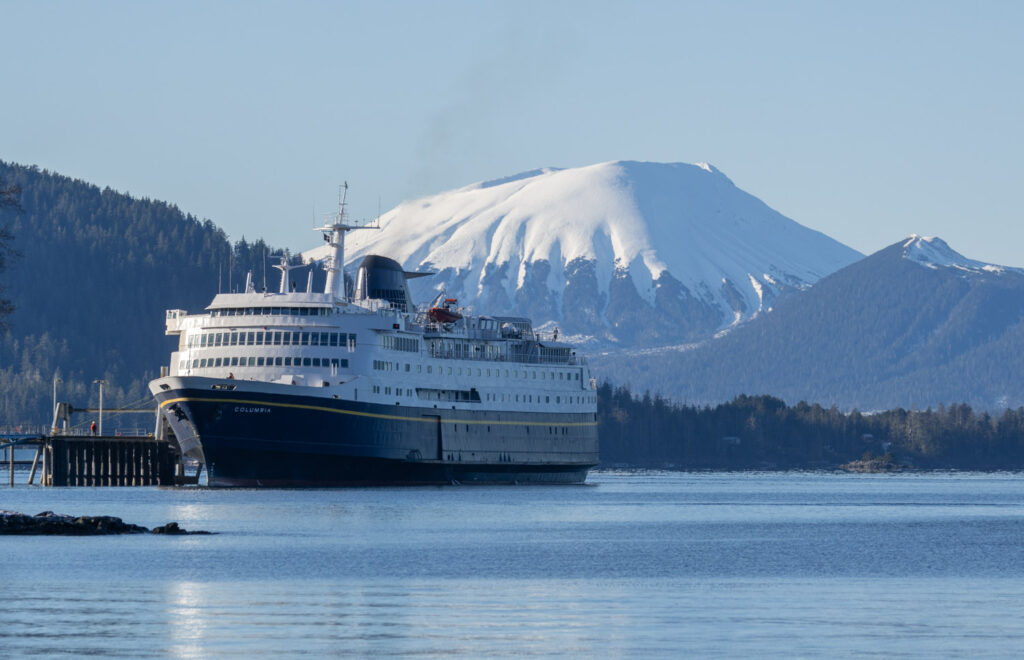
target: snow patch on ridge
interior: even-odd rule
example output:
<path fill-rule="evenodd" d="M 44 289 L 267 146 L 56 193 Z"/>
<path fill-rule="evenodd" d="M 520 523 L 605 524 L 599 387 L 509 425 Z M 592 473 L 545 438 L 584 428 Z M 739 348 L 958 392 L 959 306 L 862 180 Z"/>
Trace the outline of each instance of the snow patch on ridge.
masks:
<path fill-rule="evenodd" d="M 764 307 L 764 293 L 762 284 L 753 275 L 748 273 L 748 277 L 752 287 L 757 295 L 758 301 L 757 310 L 762 311 Z"/>
<path fill-rule="evenodd" d="M 940 238 L 933 236 L 920 236 L 913 233 L 902 245 L 904 257 L 927 268 L 936 269 L 942 267 L 953 268 L 967 272 L 978 273 L 1002 273 L 1010 271 L 1024 273 L 1024 269 L 1020 269 L 990 264 L 970 259 L 953 250 L 947 243 Z"/>

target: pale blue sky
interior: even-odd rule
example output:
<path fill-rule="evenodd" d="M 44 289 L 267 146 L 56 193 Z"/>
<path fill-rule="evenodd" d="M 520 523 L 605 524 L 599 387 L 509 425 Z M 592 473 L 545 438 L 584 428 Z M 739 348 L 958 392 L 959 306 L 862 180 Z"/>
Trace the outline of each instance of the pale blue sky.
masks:
<path fill-rule="evenodd" d="M 365 218 L 414 197 L 543 166 L 570 167 L 617 159 L 714 163 L 740 187 L 792 218 L 867 253 L 914 233 L 939 235 L 968 257 L 1024 267 L 1024 228 L 1019 200 L 1024 170 L 1024 2 L 558 2 L 37 2 L 0 0 L 0 53 L 4 82 L 0 90 L 0 159 L 42 167 L 140 196 L 164 199 L 225 228 L 233 238 L 264 236 L 276 246 L 314 247 L 313 213 L 332 210 L 339 182 L 349 180 L 352 215 Z"/>

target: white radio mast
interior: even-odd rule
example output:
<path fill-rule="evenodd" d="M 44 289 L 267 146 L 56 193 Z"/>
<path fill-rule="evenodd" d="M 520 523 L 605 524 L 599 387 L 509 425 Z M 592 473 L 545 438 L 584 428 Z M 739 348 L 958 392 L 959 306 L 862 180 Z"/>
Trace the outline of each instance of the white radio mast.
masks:
<path fill-rule="evenodd" d="M 347 204 L 347 195 L 348 185 L 346 180 L 339 188 L 339 199 L 338 210 L 333 222 L 314 229 L 318 231 L 331 232 L 323 236 L 331 248 L 330 256 L 326 259 L 326 267 L 327 275 L 324 292 L 330 294 L 339 299 L 345 299 L 346 295 L 344 268 L 344 236 L 346 232 L 355 229 L 369 228 L 367 226 L 349 225 L 345 223 L 345 208 Z"/>

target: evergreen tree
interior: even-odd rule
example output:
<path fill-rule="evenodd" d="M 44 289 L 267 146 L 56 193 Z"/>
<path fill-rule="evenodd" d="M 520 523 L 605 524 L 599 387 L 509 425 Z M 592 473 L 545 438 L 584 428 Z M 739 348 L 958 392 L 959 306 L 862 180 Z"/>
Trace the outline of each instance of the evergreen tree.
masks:
<path fill-rule="evenodd" d="M 14 236 L 4 221 L 4 216 L 8 213 L 21 211 L 19 200 L 22 188 L 16 184 L 7 182 L 4 177 L 0 175 L 0 221 L 5 223 L 0 225 L 0 276 L 4 271 L 9 260 L 17 254 L 13 244 Z M 0 330 L 7 329 L 5 320 L 13 311 L 13 305 L 10 300 L 3 297 L 4 285 L 0 280 Z"/>

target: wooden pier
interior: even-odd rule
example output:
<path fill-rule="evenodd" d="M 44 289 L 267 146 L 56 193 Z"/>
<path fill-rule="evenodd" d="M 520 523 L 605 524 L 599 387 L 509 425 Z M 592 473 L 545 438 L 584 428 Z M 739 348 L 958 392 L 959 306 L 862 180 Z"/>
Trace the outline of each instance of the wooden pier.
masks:
<path fill-rule="evenodd" d="M 198 483 L 198 473 L 194 476 L 186 476 L 183 461 L 175 441 L 146 436 L 94 436 L 56 435 L 31 438 L 8 446 L 9 455 L 13 455 L 13 446 L 28 447 L 35 446 L 36 450 L 28 480 L 29 485 L 34 484 L 37 471 L 40 475 L 39 483 L 43 486 L 165 486 Z M 14 461 L 9 464 L 9 483 L 14 486 Z"/>
<path fill-rule="evenodd" d="M 175 485 L 179 455 L 176 446 L 149 436 L 122 436 L 108 437 L 86 436 L 56 436 L 44 439 L 40 447 L 42 462 L 41 485 L 56 486 L 132 486 Z"/>

